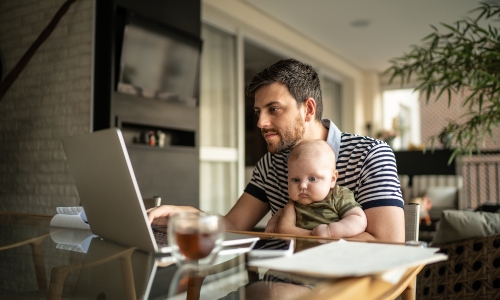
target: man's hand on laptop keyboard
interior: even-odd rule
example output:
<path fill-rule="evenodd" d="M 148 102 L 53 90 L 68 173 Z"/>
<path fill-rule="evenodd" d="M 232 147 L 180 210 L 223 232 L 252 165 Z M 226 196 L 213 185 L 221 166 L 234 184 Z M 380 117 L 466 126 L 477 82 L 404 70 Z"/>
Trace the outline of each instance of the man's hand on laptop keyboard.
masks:
<path fill-rule="evenodd" d="M 152 225 L 168 225 L 168 217 L 171 215 L 182 212 L 199 211 L 199 210 L 193 207 L 187 206 L 162 205 L 162 206 L 155 207 L 147 210 L 148 217 L 149 221 Z"/>

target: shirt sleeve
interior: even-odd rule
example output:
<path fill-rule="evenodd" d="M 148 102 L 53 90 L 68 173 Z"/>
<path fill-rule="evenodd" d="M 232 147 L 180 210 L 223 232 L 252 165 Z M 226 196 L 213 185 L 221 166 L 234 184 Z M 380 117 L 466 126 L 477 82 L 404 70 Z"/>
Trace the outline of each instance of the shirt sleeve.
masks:
<path fill-rule="evenodd" d="M 264 187 L 267 176 L 267 172 L 271 157 L 269 153 L 265 154 L 257 164 L 253 171 L 251 180 L 247 185 L 244 191 L 245 192 L 264 202 L 269 202 L 266 192 Z"/>
<path fill-rule="evenodd" d="M 395 157 L 391 148 L 385 143 L 381 143 L 373 146 L 369 151 L 361 169 L 359 187 L 355 196 L 358 203 L 360 203 L 364 210 L 372 207 L 389 206 L 395 206 L 404 208 L 404 202 L 402 197 L 399 179 L 397 175 L 397 170 Z"/>

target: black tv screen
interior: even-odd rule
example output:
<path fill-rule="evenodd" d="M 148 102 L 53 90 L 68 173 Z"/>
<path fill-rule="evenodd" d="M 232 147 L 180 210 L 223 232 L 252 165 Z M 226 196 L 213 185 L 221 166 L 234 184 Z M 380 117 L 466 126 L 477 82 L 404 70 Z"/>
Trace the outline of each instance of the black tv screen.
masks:
<path fill-rule="evenodd" d="M 123 41 L 121 49 L 119 77 L 117 87 L 118 92 L 150 98 L 156 98 L 164 100 L 178 102 L 190 106 L 197 106 L 200 50 L 200 41 L 157 25 L 153 26 L 131 16 L 124 28 Z"/>

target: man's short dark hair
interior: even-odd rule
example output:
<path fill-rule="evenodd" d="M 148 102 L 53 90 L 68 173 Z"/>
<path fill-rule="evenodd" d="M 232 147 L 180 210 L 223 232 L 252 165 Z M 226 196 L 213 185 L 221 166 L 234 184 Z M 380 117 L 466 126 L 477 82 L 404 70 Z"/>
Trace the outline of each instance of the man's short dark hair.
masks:
<path fill-rule="evenodd" d="M 291 94 L 297 102 L 298 107 L 309 97 L 314 99 L 316 103 L 316 119 L 321 121 L 323 107 L 321 90 L 319 77 L 315 70 L 309 65 L 293 59 L 284 59 L 286 60 L 281 60 L 267 68 L 254 75 L 247 90 L 247 95 L 254 97 L 255 93 L 260 87 L 274 83 L 280 83 L 286 86 Z"/>

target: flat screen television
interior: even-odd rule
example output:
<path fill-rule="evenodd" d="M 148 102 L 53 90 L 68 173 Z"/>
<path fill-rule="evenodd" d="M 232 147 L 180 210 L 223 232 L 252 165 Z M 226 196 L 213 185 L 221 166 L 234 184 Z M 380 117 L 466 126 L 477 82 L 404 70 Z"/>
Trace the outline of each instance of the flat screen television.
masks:
<path fill-rule="evenodd" d="M 120 57 L 119 77 L 117 81 L 117 91 L 121 93 L 137 95 L 147 98 L 155 98 L 167 101 L 176 102 L 190 106 L 196 106 L 198 102 L 198 83 L 201 40 L 180 32 L 161 24 L 146 21 L 133 15 L 128 15 L 124 29 Z"/>

